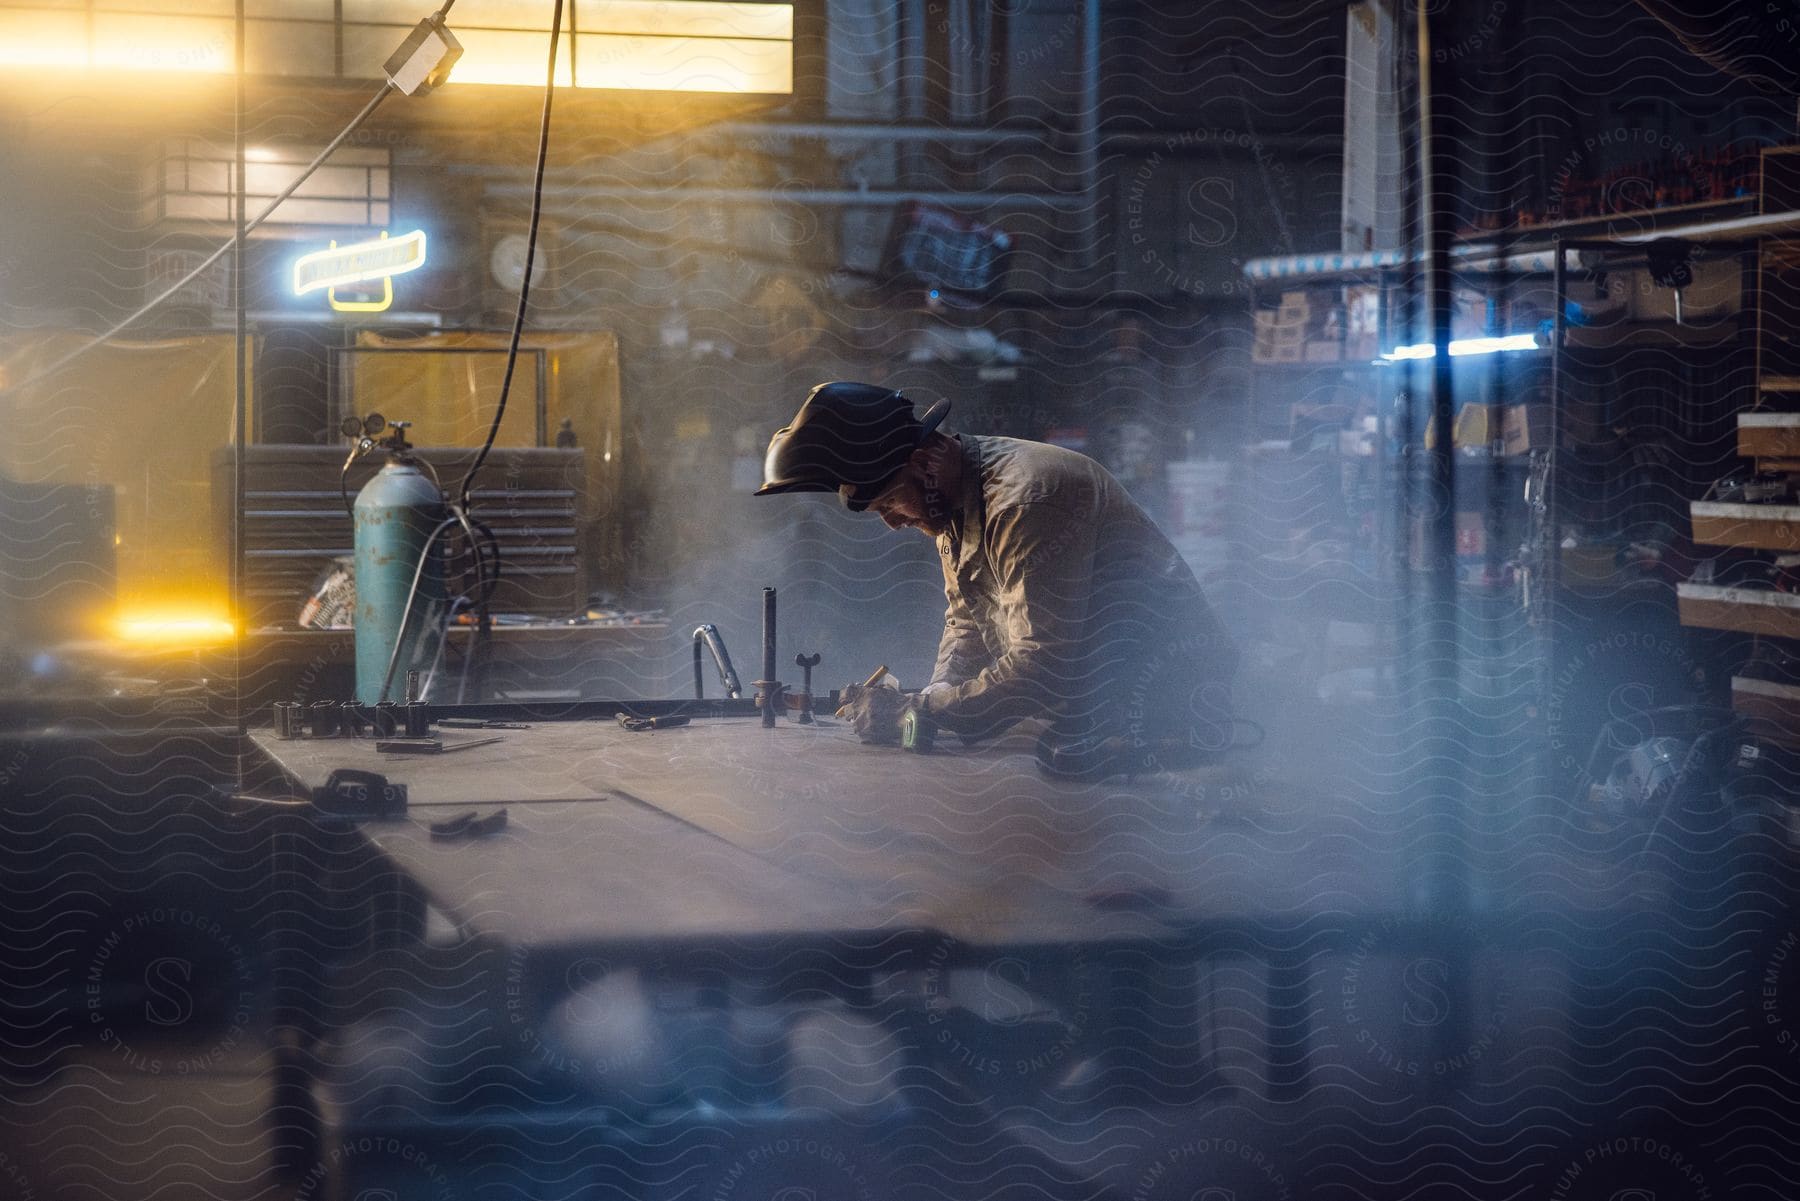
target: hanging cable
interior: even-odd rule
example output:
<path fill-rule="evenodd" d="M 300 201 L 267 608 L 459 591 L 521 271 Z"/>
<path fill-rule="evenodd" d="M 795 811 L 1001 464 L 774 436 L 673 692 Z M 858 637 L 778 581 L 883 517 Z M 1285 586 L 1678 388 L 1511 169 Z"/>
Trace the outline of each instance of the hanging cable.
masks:
<path fill-rule="evenodd" d="M 469 516 L 473 480 L 495 442 L 504 415 L 515 371 L 529 299 L 542 207 L 542 192 L 552 114 L 559 40 L 563 11 L 563 0 L 555 0 L 534 175 L 524 272 L 511 330 L 504 374 L 494 416 L 482 447 L 459 486 L 458 495 L 448 501 L 449 515 L 430 534 L 410 585 L 401 625 L 390 654 L 379 697 L 384 700 L 392 681 L 424 566 L 433 544 L 451 525 L 461 525 L 475 563 L 475 594 L 471 604 L 480 615 L 475 640 L 468 653 L 471 658 L 478 653 L 479 644 L 487 629 L 486 603 L 499 583 L 499 545 L 491 530 Z M 458 606 L 470 597 L 467 591 L 446 606 L 437 655 L 433 657 L 432 678 Z M 492 558 L 491 570 L 477 531 L 484 535 Z M 448 0 L 438 15 L 447 12 L 454 0 Z"/>
<path fill-rule="evenodd" d="M 104 332 L 95 336 L 24 380 L 0 390 L 1 395 L 34 385 L 59 372 L 75 361 L 111 339 L 171 298 L 228 254 L 236 243 L 234 238 L 224 243 L 180 279 Z M 258 228 L 284 202 L 367 120 L 394 89 L 392 82 L 384 82 L 363 108 L 301 172 L 251 220 L 243 227 L 246 234 Z"/>
<path fill-rule="evenodd" d="M 510 336 L 506 363 L 498 403 L 484 443 L 462 482 L 457 503 L 468 508 L 472 481 L 483 464 L 497 437 L 505 411 L 515 370 L 529 299 L 542 207 L 543 183 L 551 122 L 559 39 L 563 10 L 562 0 L 555 0 L 549 44 L 548 61 L 532 192 L 523 275 Z"/>

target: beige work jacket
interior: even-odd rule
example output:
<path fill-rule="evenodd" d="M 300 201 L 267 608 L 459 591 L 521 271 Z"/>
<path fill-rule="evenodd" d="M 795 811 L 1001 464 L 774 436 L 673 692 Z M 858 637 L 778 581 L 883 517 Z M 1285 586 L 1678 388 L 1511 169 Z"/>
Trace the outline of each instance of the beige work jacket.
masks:
<path fill-rule="evenodd" d="M 1190 692 L 1201 683 L 1229 680 L 1238 658 L 1188 566 L 1147 514 L 1103 467 L 1081 454 L 1051 445 L 1001 437 L 960 435 L 964 474 L 954 529 L 937 539 L 948 605 L 926 708 L 941 726 L 972 738 L 987 736 L 1025 717 L 1049 717 L 1073 731 L 1143 732 L 1147 725 L 1181 727 Z"/>

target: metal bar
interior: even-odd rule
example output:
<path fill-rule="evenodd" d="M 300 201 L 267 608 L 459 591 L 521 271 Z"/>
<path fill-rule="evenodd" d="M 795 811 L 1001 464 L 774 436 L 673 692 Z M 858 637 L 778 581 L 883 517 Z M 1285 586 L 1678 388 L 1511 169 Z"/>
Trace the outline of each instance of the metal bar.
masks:
<path fill-rule="evenodd" d="M 1417 859 L 1416 887 L 1428 906 L 1460 905 L 1467 892 L 1467 870 L 1458 841 L 1458 822 L 1465 797 L 1457 796 L 1459 780 L 1433 780 L 1426 772 L 1448 777 L 1458 761 L 1460 728 L 1453 708 L 1459 669 L 1459 619 L 1456 590 L 1454 411 L 1454 367 L 1449 351 L 1454 314 L 1453 280 L 1450 268 L 1452 234 L 1447 211 L 1454 160 L 1449 137 L 1436 131 L 1433 116 L 1438 96 L 1450 92 L 1454 69 L 1446 62 L 1442 79 L 1435 78 L 1432 54 L 1433 16 L 1428 5 L 1420 5 L 1416 18 L 1421 237 L 1426 254 L 1425 283 L 1431 341 L 1437 350 L 1431 362 L 1431 413 L 1437 436 L 1430 452 L 1431 566 L 1425 628 L 1427 653 L 1419 698 L 1424 710 L 1416 719 L 1425 733 L 1419 762 L 1444 765 L 1430 770 L 1421 766 L 1414 795 L 1426 832 Z"/>
<path fill-rule="evenodd" d="M 916 200 L 949 206 L 1008 205 L 1019 207 L 1087 206 L 1089 198 L 1080 193 L 923 191 L 899 189 L 881 190 L 826 188 L 783 191 L 767 188 L 682 187 L 648 189 L 638 186 L 568 184 L 545 186 L 545 202 L 560 198 L 579 204 L 582 213 L 591 212 L 594 201 L 632 201 L 642 204 L 654 203 L 660 211 L 672 203 L 695 202 L 768 204 L 777 202 L 866 206 L 886 206 Z M 482 188 L 484 197 L 499 199 L 531 196 L 530 184 L 491 183 Z"/>
<path fill-rule="evenodd" d="M 1100 0 L 1080 0 L 1080 68 L 1077 92 L 1076 137 L 1079 176 L 1081 181 L 1086 219 L 1082 224 L 1080 264 L 1084 270 L 1092 269 L 1100 259 L 1100 199 L 1099 128 L 1101 96 L 1100 62 L 1101 48 Z"/>
<path fill-rule="evenodd" d="M 246 478 L 245 456 L 247 409 L 247 329 L 244 278 L 244 251 L 247 234 L 246 155 L 246 0 L 236 0 L 234 28 L 235 49 L 234 158 L 235 181 L 233 210 L 235 215 L 231 262 L 231 288 L 234 319 L 233 504 L 230 528 L 230 561 L 228 591 L 233 607 L 231 615 L 235 624 L 241 609 L 238 603 L 245 583 L 245 543 L 242 516 Z M 242 692 L 242 642 L 238 633 L 231 659 L 231 683 L 233 724 L 241 735 L 246 728 Z M 241 779 L 244 770 L 241 761 L 237 772 Z"/>
<path fill-rule="evenodd" d="M 765 587 L 762 591 L 763 609 L 763 665 L 761 689 L 762 705 L 762 724 L 764 728 L 772 728 L 775 724 L 777 696 L 776 674 L 777 608 L 777 593 L 774 587 Z"/>
<path fill-rule="evenodd" d="M 1688 241 L 1733 243 L 1800 230 L 1800 210 L 1773 214 L 1737 217 L 1717 221 L 1693 223 L 1650 232 L 1562 239 L 1556 237 L 1548 244 L 1529 245 L 1507 252 L 1491 242 L 1458 246 L 1450 252 L 1458 270 L 1473 271 L 1508 269 L 1531 274 L 1551 273 L 1555 267 L 1550 257 L 1559 245 L 1563 251 L 1588 249 L 1616 251 L 1638 249 L 1662 237 Z M 1357 254 L 1311 254 L 1252 259 L 1243 264 L 1246 277 L 1262 279 L 1296 279 L 1360 273 L 1422 261 L 1423 254 L 1409 255 L 1402 251 L 1382 251 Z"/>
<path fill-rule="evenodd" d="M 534 352 L 536 371 L 535 406 L 535 443 L 538 448 L 549 447 L 547 404 L 548 351 L 539 347 Z"/>

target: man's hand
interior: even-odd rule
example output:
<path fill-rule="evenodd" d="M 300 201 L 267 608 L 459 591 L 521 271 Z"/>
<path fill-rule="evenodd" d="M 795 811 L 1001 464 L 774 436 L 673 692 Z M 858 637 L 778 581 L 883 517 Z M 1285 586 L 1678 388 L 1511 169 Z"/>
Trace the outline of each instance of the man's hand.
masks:
<path fill-rule="evenodd" d="M 899 745 L 901 736 L 901 721 L 912 700 L 894 688 L 853 684 L 843 690 L 837 716 L 849 720 L 858 737 L 865 742 L 880 745 Z"/>

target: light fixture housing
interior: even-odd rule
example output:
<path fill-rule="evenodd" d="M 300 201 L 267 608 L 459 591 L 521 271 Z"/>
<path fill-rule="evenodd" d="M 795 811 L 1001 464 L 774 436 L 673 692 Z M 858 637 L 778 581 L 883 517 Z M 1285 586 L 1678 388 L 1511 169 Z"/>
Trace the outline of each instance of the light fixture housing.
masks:
<path fill-rule="evenodd" d="M 1452 358 L 1505 352 L 1532 351 L 1541 349 L 1533 333 L 1451 340 L 1447 351 Z M 1432 342 L 1398 347 L 1381 355 L 1383 361 L 1391 362 L 1435 358 L 1436 346 Z"/>
<path fill-rule="evenodd" d="M 446 82 L 455 63 L 462 57 L 463 47 L 436 13 L 422 20 L 387 60 L 383 69 L 391 84 L 398 90 L 409 96 L 423 95 Z"/>

